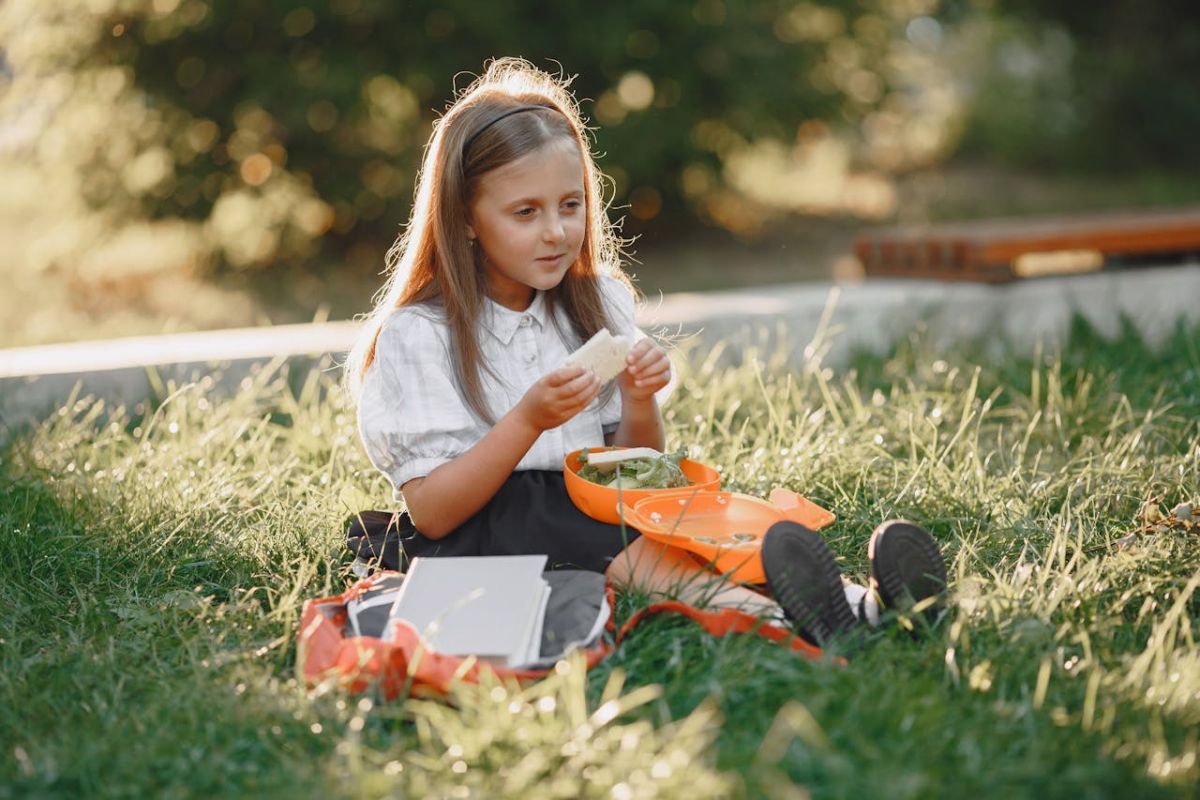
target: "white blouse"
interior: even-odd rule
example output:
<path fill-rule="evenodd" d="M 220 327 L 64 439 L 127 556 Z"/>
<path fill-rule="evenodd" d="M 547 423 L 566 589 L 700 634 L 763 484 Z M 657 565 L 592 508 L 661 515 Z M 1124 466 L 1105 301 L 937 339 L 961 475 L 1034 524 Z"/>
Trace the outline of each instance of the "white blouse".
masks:
<path fill-rule="evenodd" d="M 483 438 L 491 427 L 471 411 L 458 390 L 450 359 L 451 332 L 439 307 L 424 304 L 399 308 L 387 318 L 378 337 L 374 359 L 365 376 L 358 404 L 358 428 L 371 462 L 388 477 L 399 500 L 402 485 L 459 456 Z M 536 292 L 531 306 L 523 312 L 513 311 L 488 299 L 478 328 L 482 359 L 495 374 L 481 369 L 482 392 L 496 420 L 511 410 L 538 379 L 562 365 L 568 354 L 581 345 L 560 308 L 558 329 L 553 323 L 542 292 Z M 603 446 L 605 434 L 615 430 L 621 418 L 620 394 L 614 385 L 606 403 L 603 392 L 586 408 L 561 426 L 543 432 L 519 463 L 516 470 L 562 469 L 565 455 L 578 448 Z M 634 323 L 634 298 L 626 285 L 606 275 L 600 279 L 601 294 L 615 335 L 643 336 Z"/>

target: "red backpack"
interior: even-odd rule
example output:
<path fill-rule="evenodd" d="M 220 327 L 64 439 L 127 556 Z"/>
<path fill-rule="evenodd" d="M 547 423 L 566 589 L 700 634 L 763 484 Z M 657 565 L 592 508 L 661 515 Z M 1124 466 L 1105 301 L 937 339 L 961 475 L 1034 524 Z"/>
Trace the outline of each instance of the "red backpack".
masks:
<path fill-rule="evenodd" d="M 516 670 L 498 667 L 475 658 L 446 655 L 424 648 L 417 630 L 404 620 L 392 620 L 394 638 L 388 641 L 375 636 L 355 635 L 349 624 L 347 605 L 384 580 L 397 578 L 398 572 L 381 571 L 359 581 L 338 596 L 305 601 L 298 636 L 297 668 L 300 677 L 311 686 L 333 679 L 352 692 L 362 692 L 375 684 L 388 699 L 410 695 L 444 695 L 455 680 L 478 682 L 482 671 L 528 683 L 544 677 L 550 669 Z M 822 657 L 822 651 L 778 625 L 766 624 L 758 616 L 732 609 L 702 610 L 678 601 L 660 601 L 638 611 L 617 629 L 610 615 L 605 634 L 583 652 L 588 669 L 609 655 L 638 623 L 656 614 L 680 614 L 701 625 L 710 635 L 755 634 L 814 660 Z M 616 608 L 612 584 L 605 586 L 609 607 Z"/>

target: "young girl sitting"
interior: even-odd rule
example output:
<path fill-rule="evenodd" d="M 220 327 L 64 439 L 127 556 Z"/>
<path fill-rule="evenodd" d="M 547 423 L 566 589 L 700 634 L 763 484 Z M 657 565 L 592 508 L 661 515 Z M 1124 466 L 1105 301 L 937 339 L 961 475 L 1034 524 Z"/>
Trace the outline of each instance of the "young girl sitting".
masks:
<path fill-rule="evenodd" d="M 887 604 L 934 595 L 944 584 L 946 572 L 936 545 L 925 531 L 908 523 L 889 523 L 875 532 L 870 550 L 877 592 L 843 585 L 834 557 L 819 535 L 795 523 L 778 523 L 767 532 L 762 553 L 772 598 L 724 580 L 686 554 L 582 514 L 567 496 L 562 471 L 567 452 L 604 445 L 664 447 L 664 428 L 656 397 L 672 376 L 665 350 L 634 327 L 634 292 L 620 265 L 617 237 L 602 201 L 602 176 L 592 158 L 581 117 L 566 84 L 518 59 L 493 61 L 436 124 L 420 170 L 411 220 L 388 254 L 389 279 L 347 362 L 347 381 L 357 400 L 360 432 L 370 459 L 387 477 L 408 513 L 387 518 L 394 551 L 359 553 L 401 570 L 413 556 L 547 554 L 551 566 L 604 571 L 615 584 L 654 594 L 672 593 L 688 603 L 738 607 L 774 619 L 790 619 L 805 637 L 819 644 L 848 631 L 872 611 L 877 595 Z M 570 353 L 602 328 L 638 339 L 620 376 L 603 386 L 589 369 L 561 366 Z"/>

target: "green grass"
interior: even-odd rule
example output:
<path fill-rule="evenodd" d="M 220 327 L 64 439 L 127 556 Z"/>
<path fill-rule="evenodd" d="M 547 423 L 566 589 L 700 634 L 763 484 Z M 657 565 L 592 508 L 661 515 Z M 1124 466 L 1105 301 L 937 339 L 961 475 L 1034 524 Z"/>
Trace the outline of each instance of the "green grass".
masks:
<path fill-rule="evenodd" d="M 1147 503 L 1167 509 L 1200 493 L 1200 330 L 1182 328 L 1156 351 L 1129 332 L 1108 343 L 1080 324 L 1063 350 L 1030 358 L 967 345 L 952 353 L 932 353 L 917 336 L 885 358 L 863 357 L 837 371 L 775 351 L 730 368 L 716 354 L 690 353 L 667 415 L 671 446 L 686 444 L 724 472 L 727 487 L 761 496 L 776 484 L 794 488 L 839 514 L 827 534 L 847 573 L 863 575 L 868 534 L 877 522 L 897 515 L 921 521 L 944 544 L 952 577 L 949 611 L 943 623 L 915 641 L 896 617 L 844 666 L 807 662 L 753 637 L 712 638 L 682 619 L 654 619 L 639 627 L 615 655 L 584 676 L 576 665 L 521 693 L 511 687 L 464 687 L 452 705 L 352 696 L 328 685 L 311 692 L 294 679 L 296 625 L 304 599 L 337 593 L 350 582 L 339 529 L 349 511 L 390 504 L 386 483 L 369 467 L 331 373 L 290 376 L 268 368 L 228 399 L 201 385 L 179 387 L 150 414 L 138 418 L 80 398 L 0 452 L 0 796 L 320 796 L 769 797 L 1188 797 L 1200 787 L 1200 657 L 1194 631 L 1200 613 L 1198 532 L 1174 524 L 1118 551 L 1111 544 L 1143 525 Z M 645 600 L 623 595 L 617 615 L 624 618 Z"/>

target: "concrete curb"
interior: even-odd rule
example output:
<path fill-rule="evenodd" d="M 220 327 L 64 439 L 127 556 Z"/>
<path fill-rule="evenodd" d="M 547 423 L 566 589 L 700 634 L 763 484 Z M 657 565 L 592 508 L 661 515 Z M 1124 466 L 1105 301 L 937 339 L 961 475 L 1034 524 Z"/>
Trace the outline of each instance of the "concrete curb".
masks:
<path fill-rule="evenodd" d="M 884 351 L 917 327 L 923 328 L 935 345 L 990 336 L 1017 350 L 1029 350 L 1039 341 L 1051 347 L 1063 342 L 1076 313 L 1086 318 L 1103 336 L 1116 336 L 1123 317 L 1132 322 L 1150 345 L 1159 345 L 1179 321 L 1200 322 L 1200 263 L 1176 265 L 1057 278 L 1047 278 L 996 285 L 893 279 L 877 280 L 841 287 L 814 284 L 767 287 L 707 294 L 677 294 L 664 298 L 660 307 L 649 301 L 639 316 L 639 324 L 686 331 L 701 328 L 704 343 L 742 335 L 748 326 L 786 322 L 788 338 L 799 344 L 812 340 L 827 310 L 831 336 L 827 361 L 838 364 L 853 350 Z"/>
<path fill-rule="evenodd" d="M 1151 345 L 1159 343 L 1181 319 L 1194 324 L 1200 321 L 1200 264 L 1192 263 L 1058 278 L 1046 278 L 996 286 L 890 279 L 839 287 L 828 284 L 794 284 L 705 293 L 681 293 L 648 299 L 639 311 L 638 322 L 644 329 L 686 336 L 700 349 L 726 344 L 726 358 L 738 358 L 746 347 L 777 341 L 781 335 L 794 345 L 797 362 L 807 356 L 800 344 L 812 341 L 824 319 L 827 333 L 825 362 L 836 364 L 857 348 L 880 352 L 917 327 L 923 327 L 936 345 L 989 336 L 1021 351 L 1041 340 L 1051 347 L 1064 339 L 1073 314 L 1080 313 L 1104 335 L 1116 335 L 1123 317 L 1131 321 Z M 0 350 L 0 424 L 9 431 L 47 416 L 69 399 L 74 389 L 114 404 L 136 405 L 152 397 L 167 380 L 180 384 L 219 375 L 220 385 L 233 388 L 262 363 L 281 358 L 294 372 L 314 363 L 330 367 L 349 349 L 359 328 L 355 322 L 341 322 L 179 334 Z"/>

